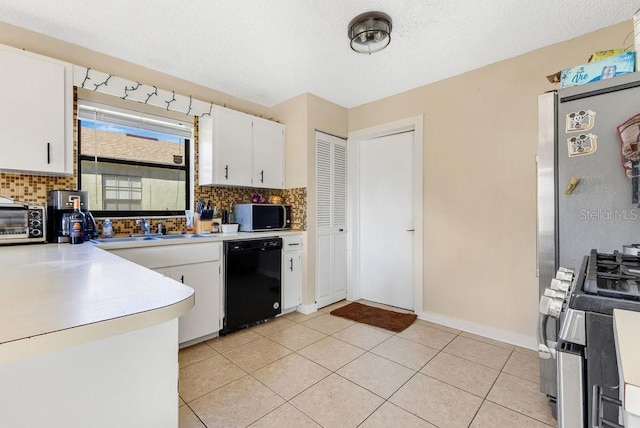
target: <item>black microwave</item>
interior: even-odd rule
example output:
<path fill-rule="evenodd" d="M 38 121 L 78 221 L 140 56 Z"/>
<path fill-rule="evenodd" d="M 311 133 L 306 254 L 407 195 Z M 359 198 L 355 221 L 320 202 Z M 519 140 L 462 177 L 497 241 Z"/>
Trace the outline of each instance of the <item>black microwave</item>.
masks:
<path fill-rule="evenodd" d="M 275 204 L 235 204 L 234 211 L 236 221 L 239 225 L 239 231 L 249 232 L 275 230 L 283 230 L 291 228 L 291 208 L 289 205 Z"/>

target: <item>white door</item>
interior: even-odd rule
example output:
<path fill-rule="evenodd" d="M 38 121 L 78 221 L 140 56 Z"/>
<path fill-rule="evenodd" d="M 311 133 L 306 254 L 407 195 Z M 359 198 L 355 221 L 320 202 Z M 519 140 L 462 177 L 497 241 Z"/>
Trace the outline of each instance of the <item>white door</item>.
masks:
<path fill-rule="evenodd" d="M 316 214 L 317 218 L 316 229 L 316 301 L 318 308 L 323 307 L 346 298 L 346 146 L 346 140 L 321 133 L 316 131 Z"/>
<path fill-rule="evenodd" d="M 414 310 L 414 286 L 413 282 L 414 266 L 414 221 L 413 190 L 414 174 L 413 167 L 414 131 L 400 133 L 360 141 L 359 154 L 359 236 L 360 260 L 359 273 L 362 298 L 368 300 L 411 310 Z"/>

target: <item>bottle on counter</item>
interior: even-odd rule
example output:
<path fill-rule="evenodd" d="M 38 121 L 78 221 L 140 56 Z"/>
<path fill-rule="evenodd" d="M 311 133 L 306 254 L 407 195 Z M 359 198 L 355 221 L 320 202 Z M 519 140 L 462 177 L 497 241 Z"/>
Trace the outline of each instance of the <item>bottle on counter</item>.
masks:
<path fill-rule="evenodd" d="M 84 214 L 80 210 L 80 199 L 73 199 L 73 212 L 69 216 L 69 235 L 71 244 L 80 244 L 84 242 L 84 220 L 85 222 Z"/>
<path fill-rule="evenodd" d="M 234 204 L 232 203 L 231 202 L 229 210 L 228 219 L 229 224 L 233 224 L 235 223 Z"/>
<path fill-rule="evenodd" d="M 221 223 L 223 224 L 227 224 L 229 223 L 229 219 L 227 210 L 222 210 Z"/>
<path fill-rule="evenodd" d="M 105 238 L 109 238 L 113 237 L 113 230 L 110 218 L 106 218 L 103 224 L 102 231 L 102 237 Z"/>

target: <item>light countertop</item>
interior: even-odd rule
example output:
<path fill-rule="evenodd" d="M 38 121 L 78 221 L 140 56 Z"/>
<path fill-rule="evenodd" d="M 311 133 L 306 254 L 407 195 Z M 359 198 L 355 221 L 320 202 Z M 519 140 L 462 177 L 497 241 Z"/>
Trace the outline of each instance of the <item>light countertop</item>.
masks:
<path fill-rule="evenodd" d="M 624 388 L 622 400 L 625 411 L 636 417 L 640 417 L 640 313 L 637 312 L 614 309 L 614 327 L 617 359 L 619 372 L 621 375 L 621 388 Z"/>
<path fill-rule="evenodd" d="M 153 271 L 132 263 L 104 250 L 247 239 L 276 236 L 299 235 L 303 232 L 294 230 L 249 233 L 213 234 L 209 237 L 125 242 L 110 242 L 102 244 L 83 243 L 79 245 L 63 244 L 37 244 L 18 246 L 0 246 L 0 364 L 19 360 L 146 327 L 176 318 L 189 311 L 194 305 L 194 292 L 191 288 Z"/>
<path fill-rule="evenodd" d="M 0 247 L 0 364 L 19 360 L 161 323 L 176 318 L 190 310 L 194 303 L 194 290 L 160 274 L 136 265 L 88 243 L 78 245 L 62 244 L 29 245 Z"/>
<path fill-rule="evenodd" d="M 300 230 L 280 230 L 276 231 L 254 232 L 214 233 L 206 235 L 200 235 L 197 237 L 181 237 L 181 235 L 170 235 L 170 239 L 161 239 L 138 241 L 120 241 L 116 239 L 112 241 L 108 238 L 95 245 L 108 250 L 123 248 L 148 247 L 153 246 L 174 245 L 179 244 L 203 242 L 220 242 L 234 240 L 255 239 L 273 237 L 283 237 L 293 235 L 300 235 L 304 232 Z"/>

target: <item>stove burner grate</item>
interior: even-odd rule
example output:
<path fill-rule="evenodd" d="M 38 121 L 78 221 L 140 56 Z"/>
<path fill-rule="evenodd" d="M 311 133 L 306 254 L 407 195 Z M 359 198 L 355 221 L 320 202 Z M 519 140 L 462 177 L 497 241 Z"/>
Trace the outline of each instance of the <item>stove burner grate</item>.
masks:
<path fill-rule="evenodd" d="M 607 297 L 635 300 L 640 300 L 640 290 L 637 283 L 640 282 L 640 257 L 622 254 L 618 252 L 611 254 L 597 253 L 597 250 L 591 250 L 587 270 L 587 274 L 584 283 L 584 291 L 591 294 Z"/>

